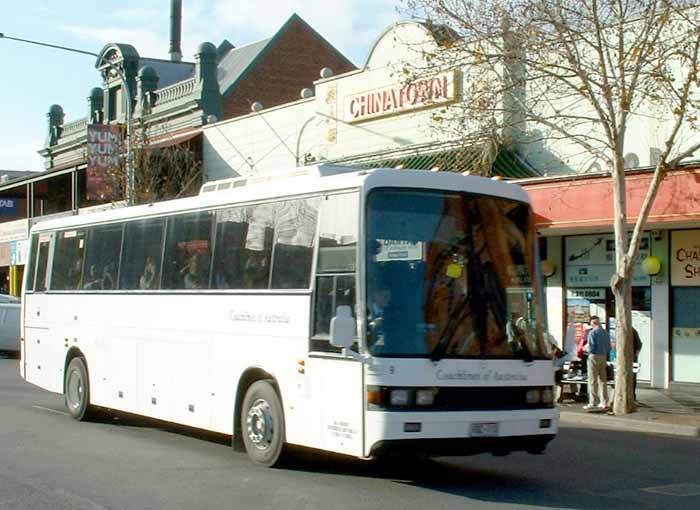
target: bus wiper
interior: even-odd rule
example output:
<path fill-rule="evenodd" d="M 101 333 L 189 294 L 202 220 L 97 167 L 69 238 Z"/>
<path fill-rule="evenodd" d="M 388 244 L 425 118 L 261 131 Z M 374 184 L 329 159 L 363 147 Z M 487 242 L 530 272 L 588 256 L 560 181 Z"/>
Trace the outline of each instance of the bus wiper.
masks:
<path fill-rule="evenodd" d="M 430 356 L 431 361 L 439 361 L 444 355 L 454 334 L 461 323 L 463 319 L 469 297 L 467 296 L 451 313 L 448 317 L 446 326 Z"/>

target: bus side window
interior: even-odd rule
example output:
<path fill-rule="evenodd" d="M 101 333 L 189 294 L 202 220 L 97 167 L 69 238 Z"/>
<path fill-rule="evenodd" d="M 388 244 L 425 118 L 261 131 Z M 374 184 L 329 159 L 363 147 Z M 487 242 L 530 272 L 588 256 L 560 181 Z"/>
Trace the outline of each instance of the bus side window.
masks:
<path fill-rule="evenodd" d="M 175 216 L 169 220 L 166 237 L 165 258 L 162 288 L 173 289 L 209 289 L 212 240 L 212 212 L 206 211 Z"/>
<path fill-rule="evenodd" d="M 83 259 L 85 248 L 85 230 L 81 229 L 75 229 L 60 232 L 57 234 L 56 247 L 54 251 L 51 285 L 51 290 L 76 290 L 80 287 L 83 276 Z"/>
<path fill-rule="evenodd" d="M 314 298 L 313 327 L 310 350 L 324 352 L 340 352 L 337 348 L 330 345 L 329 340 L 330 321 L 339 305 L 350 305 L 355 317 L 356 301 L 356 263 L 358 208 L 358 194 L 329 195 L 321 202 L 319 233 L 319 245 Z"/>
<path fill-rule="evenodd" d="M 31 239 L 31 251 L 28 259 L 28 263 L 27 268 L 25 274 L 26 283 L 25 288 L 26 291 L 30 291 L 34 290 L 34 285 L 35 275 L 37 263 L 37 256 L 39 241 L 39 234 L 34 234 Z"/>
<path fill-rule="evenodd" d="M 48 260 L 50 243 L 48 239 L 43 242 L 39 242 L 37 255 L 35 283 L 34 290 L 38 292 L 42 292 L 47 290 L 47 276 Z"/>
<path fill-rule="evenodd" d="M 272 254 L 272 289 L 308 289 L 310 285 L 310 279 L 313 257 L 313 251 L 320 198 L 291 200 L 277 204 L 275 216 L 274 235 L 275 241 Z"/>
<path fill-rule="evenodd" d="M 123 227 L 120 223 L 116 225 L 103 225 L 89 229 L 87 245 L 85 256 L 85 272 L 81 288 L 87 290 L 113 290 L 116 286 L 117 271 L 119 264 L 119 257 L 122 241 L 122 233 Z"/>
<path fill-rule="evenodd" d="M 215 228 L 216 235 L 214 252 L 213 271 L 211 289 L 240 289 L 243 285 L 243 251 L 248 229 L 247 208 L 238 207 L 216 211 Z"/>
<path fill-rule="evenodd" d="M 246 214 L 249 222 L 242 256 L 243 289 L 269 289 L 270 264 L 272 252 L 273 226 L 275 209 L 274 204 L 261 204 L 247 208 Z"/>
<path fill-rule="evenodd" d="M 164 224 L 164 219 L 135 220 L 126 224 L 125 237 L 120 268 L 120 277 L 119 288 L 127 290 L 137 289 L 142 290 L 155 290 L 160 288 L 161 259 Z"/>

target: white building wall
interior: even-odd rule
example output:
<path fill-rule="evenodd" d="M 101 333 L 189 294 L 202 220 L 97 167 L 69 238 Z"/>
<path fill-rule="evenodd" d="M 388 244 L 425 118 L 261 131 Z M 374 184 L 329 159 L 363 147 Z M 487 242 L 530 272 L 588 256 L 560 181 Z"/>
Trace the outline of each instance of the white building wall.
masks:
<path fill-rule="evenodd" d="M 370 53 L 365 69 L 321 80 L 315 83 L 315 97 L 203 127 L 204 172 L 206 181 L 234 176 L 273 172 L 305 163 L 331 161 L 419 145 L 449 141 L 451 135 L 432 121 L 435 113 L 458 103 L 464 86 L 460 73 L 453 73 L 456 93 L 452 102 L 439 102 L 419 108 L 396 110 L 394 114 L 356 122 L 351 119 L 345 107 L 348 97 L 392 86 L 400 89 L 406 82 L 405 68 L 420 66 L 423 58 L 422 50 L 436 51 L 437 46 L 431 33 L 419 23 L 408 22 L 395 25 L 381 35 Z"/>
<path fill-rule="evenodd" d="M 559 346 L 571 353 L 571 346 L 565 345 L 565 335 L 563 318 L 564 300 L 564 292 L 562 278 L 563 271 L 562 270 L 562 237 L 547 237 L 547 260 L 553 262 L 555 267 L 555 274 L 545 279 L 548 329 L 549 333 L 553 336 Z"/>
<path fill-rule="evenodd" d="M 659 274 L 651 278 L 651 293 L 652 307 L 651 311 L 652 323 L 652 349 L 650 355 L 650 381 L 652 387 L 663 388 L 668 388 L 670 379 L 670 288 L 670 275 L 668 257 L 670 231 L 658 231 L 652 238 L 652 254 L 660 259 L 662 269 Z"/>
<path fill-rule="evenodd" d="M 263 173 L 272 173 L 295 167 L 298 159 L 303 160 L 305 154 L 313 151 L 318 144 L 318 132 L 322 120 L 317 116 L 315 99 L 311 98 L 229 120 L 203 127 L 203 158 L 204 180 L 207 181 L 242 175 L 255 175 Z"/>
<path fill-rule="evenodd" d="M 674 128 L 675 120 L 671 114 L 670 98 L 664 96 L 656 103 L 651 102 L 641 88 L 634 99 L 626 130 L 624 156 L 629 159 L 628 168 L 650 167 L 656 164 L 656 157 L 665 147 L 665 142 Z M 533 142 L 524 144 L 521 148 L 527 161 L 547 175 L 588 172 L 604 172 L 610 170 L 603 159 L 591 155 L 591 151 L 562 133 L 542 126 L 530 121 L 528 127 L 528 138 Z M 527 99 L 528 105 L 550 121 L 555 121 L 559 117 L 558 124 L 565 129 L 568 135 L 573 135 L 593 147 L 612 156 L 602 142 L 607 138 L 599 123 L 579 119 L 599 117 L 590 102 L 581 97 L 571 96 L 567 90 L 556 92 L 557 86 L 551 87 L 555 92 L 545 98 L 540 91 L 546 88 L 543 83 L 531 82 L 528 86 Z M 690 122 L 686 122 L 677 135 L 676 148 L 671 156 L 679 153 L 700 140 L 700 135 Z M 678 78 L 677 87 L 684 81 L 687 69 L 682 68 L 680 63 L 671 61 L 667 64 Z M 700 159 L 699 155 L 690 157 L 687 161 Z M 688 107 L 690 112 L 695 106 L 691 103 Z"/>

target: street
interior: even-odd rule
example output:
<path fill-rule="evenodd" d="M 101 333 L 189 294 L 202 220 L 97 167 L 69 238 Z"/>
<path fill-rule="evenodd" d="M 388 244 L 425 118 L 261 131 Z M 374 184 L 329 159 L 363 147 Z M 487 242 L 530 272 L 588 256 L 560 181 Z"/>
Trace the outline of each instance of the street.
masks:
<path fill-rule="evenodd" d="M 617 509 L 700 508 L 699 440 L 614 431 L 563 428 L 544 456 L 516 454 L 505 457 L 485 456 L 379 463 L 298 450 L 293 460 L 280 470 L 254 467 L 244 454 L 231 451 L 228 438 L 133 417 L 107 417 L 97 423 L 78 423 L 69 418 L 64 411 L 62 396 L 42 391 L 18 378 L 18 359 L 0 359 L 0 509 L 138 509 L 251 508 L 318 509 L 368 508 L 443 509 L 526 508 Z"/>

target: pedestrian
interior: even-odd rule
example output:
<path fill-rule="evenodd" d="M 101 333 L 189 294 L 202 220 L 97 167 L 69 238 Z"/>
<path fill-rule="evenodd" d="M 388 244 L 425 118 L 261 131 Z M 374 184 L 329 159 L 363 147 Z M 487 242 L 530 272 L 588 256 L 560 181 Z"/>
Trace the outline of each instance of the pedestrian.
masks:
<path fill-rule="evenodd" d="M 563 367 L 568 357 L 568 354 L 560 348 L 551 334 L 545 333 L 550 347 L 550 352 L 552 357 L 554 369 L 555 383 L 556 390 L 555 401 L 557 403 L 562 403 L 564 390 L 563 385 Z"/>
<path fill-rule="evenodd" d="M 632 326 L 633 347 L 634 355 L 633 362 L 634 360 L 633 371 L 633 398 L 635 402 L 637 400 L 636 395 L 637 378 L 637 374 L 639 369 L 638 363 L 639 355 L 641 351 L 643 345 L 641 339 L 637 330 Z"/>
<path fill-rule="evenodd" d="M 607 359 L 611 348 L 610 339 L 607 331 L 601 325 L 599 317 L 591 316 L 590 323 L 592 328 L 588 335 L 587 343 L 588 357 L 587 365 L 588 371 L 588 391 L 589 401 L 583 410 L 607 410 L 608 406 L 607 377 Z"/>

